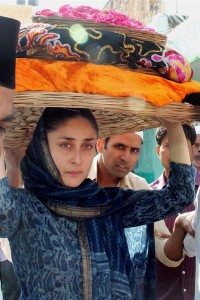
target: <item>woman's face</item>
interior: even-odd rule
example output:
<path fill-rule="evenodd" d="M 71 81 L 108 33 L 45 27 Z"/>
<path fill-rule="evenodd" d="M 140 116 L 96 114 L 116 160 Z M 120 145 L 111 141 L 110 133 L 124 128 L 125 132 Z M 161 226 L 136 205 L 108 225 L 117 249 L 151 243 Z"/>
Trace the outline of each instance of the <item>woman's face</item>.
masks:
<path fill-rule="evenodd" d="M 76 187 L 80 185 L 84 180 L 88 176 L 95 153 L 95 149 L 97 137 L 97 133 L 88 120 L 81 117 L 70 119 L 64 124 L 60 126 L 55 130 L 47 134 L 48 144 L 51 155 L 57 168 L 60 173 L 63 184 L 69 187 Z"/>

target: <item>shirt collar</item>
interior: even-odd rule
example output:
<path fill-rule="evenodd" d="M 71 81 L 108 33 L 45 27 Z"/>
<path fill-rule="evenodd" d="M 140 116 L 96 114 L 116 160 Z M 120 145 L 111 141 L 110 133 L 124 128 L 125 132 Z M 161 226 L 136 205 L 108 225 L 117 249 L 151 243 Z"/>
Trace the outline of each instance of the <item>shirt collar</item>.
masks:
<path fill-rule="evenodd" d="M 164 188 L 167 184 L 167 182 L 166 178 L 164 174 L 164 171 L 159 178 L 155 181 L 153 183 L 151 186 L 153 189 L 160 189 Z"/>
<path fill-rule="evenodd" d="M 97 168 L 98 164 L 98 161 L 99 155 L 96 155 L 93 160 L 92 164 L 88 177 L 89 178 L 92 180 L 97 182 L 97 174 L 98 166 Z"/>
<path fill-rule="evenodd" d="M 196 185 L 200 185 L 200 171 L 196 169 L 195 182 Z"/>
<path fill-rule="evenodd" d="M 117 185 L 117 186 L 122 188 L 125 189 L 132 189 L 132 188 L 129 177 L 127 174 L 124 178 L 120 179 Z"/>

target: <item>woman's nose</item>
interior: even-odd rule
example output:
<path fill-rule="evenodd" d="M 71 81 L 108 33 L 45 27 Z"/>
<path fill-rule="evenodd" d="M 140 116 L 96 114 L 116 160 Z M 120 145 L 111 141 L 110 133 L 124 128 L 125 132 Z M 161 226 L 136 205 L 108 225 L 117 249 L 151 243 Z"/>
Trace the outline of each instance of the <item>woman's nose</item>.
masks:
<path fill-rule="evenodd" d="M 75 164 L 78 165 L 81 163 L 81 154 L 79 150 L 74 150 L 73 152 L 71 161 L 73 165 L 74 164 L 75 166 Z"/>

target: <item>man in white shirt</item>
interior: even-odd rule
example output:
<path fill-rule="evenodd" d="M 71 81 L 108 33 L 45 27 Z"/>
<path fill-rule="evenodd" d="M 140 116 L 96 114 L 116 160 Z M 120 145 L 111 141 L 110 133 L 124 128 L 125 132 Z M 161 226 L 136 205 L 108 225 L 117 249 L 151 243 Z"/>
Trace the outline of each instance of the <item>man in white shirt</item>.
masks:
<path fill-rule="evenodd" d="M 100 186 L 117 186 L 126 189 L 131 189 L 135 190 L 142 189 L 151 189 L 145 179 L 131 172 L 138 161 L 143 141 L 143 136 L 142 132 L 133 132 L 135 133 L 130 133 L 118 135 L 114 135 L 109 138 L 103 139 L 99 139 L 97 143 L 97 149 L 99 153 L 94 159 L 89 176 L 90 179 L 97 181 Z M 155 293 L 156 280 L 155 271 L 155 258 L 154 235 L 154 226 L 152 224 L 131 228 L 126 228 L 125 231 L 126 239 L 135 273 L 136 281 L 138 285 L 138 290 L 140 295 L 138 299 L 154 299 L 153 293 Z M 159 255 L 162 262 L 163 256 L 166 261 L 166 256 L 160 252 L 165 252 L 163 248 L 159 248 Z M 166 263 L 173 266 L 176 262 L 169 260 Z"/>
<path fill-rule="evenodd" d="M 143 136 L 142 132 L 129 133 L 120 135 L 114 135 L 105 139 L 99 139 L 97 143 L 97 148 L 99 155 L 94 158 L 90 173 L 88 177 L 93 180 L 97 181 L 100 186 L 104 187 L 111 186 L 109 187 L 116 186 L 126 189 L 151 189 L 146 181 L 146 180 L 136 175 L 131 172 L 138 160 L 143 140 Z M 155 260 L 153 229 L 153 224 L 131 228 L 126 228 L 124 229 L 131 260 L 133 266 L 135 277 L 135 283 L 138 287 L 137 299 L 144 300 L 155 299 L 155 287 L 156 283 L 155 268 Z"/>

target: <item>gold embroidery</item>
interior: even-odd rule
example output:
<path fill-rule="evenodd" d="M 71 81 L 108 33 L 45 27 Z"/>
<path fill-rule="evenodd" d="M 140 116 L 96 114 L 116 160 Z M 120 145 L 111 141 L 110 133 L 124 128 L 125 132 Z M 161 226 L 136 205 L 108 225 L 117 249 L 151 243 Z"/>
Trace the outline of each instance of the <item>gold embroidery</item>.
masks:
<path fill-rule="evenodd" d="M 58 214 L 63 215 L 67 217 L 92 218 L 99 217 L 107 209 L 109 209 L 109 207 L 104 207 L 86 208 L 70 206 L 60 206 L 52 204 L 47 203 L 47 207 L 51 210 Z"/>
<path fill-rule="evenodd" d="M 79 222 L 78 225 L 78 233 L 80 248 L 81 252 L 82 264 L 82 268 L 83 288 L 83 300 L 91 300 L 92 298 L 92 291 L 91 272 L 91 261 L 89 245 L 85 228 L 84 222 Z"/>

